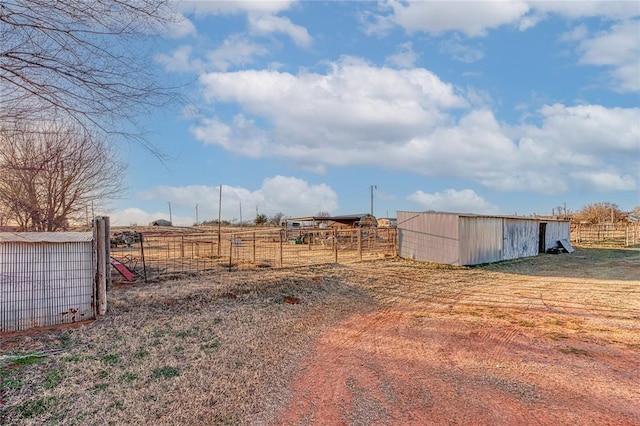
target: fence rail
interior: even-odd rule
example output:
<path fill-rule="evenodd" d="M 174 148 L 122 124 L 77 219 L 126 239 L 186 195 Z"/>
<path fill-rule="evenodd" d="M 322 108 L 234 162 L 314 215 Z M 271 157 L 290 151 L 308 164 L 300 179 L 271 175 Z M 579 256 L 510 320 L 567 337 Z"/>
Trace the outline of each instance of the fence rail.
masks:
<path fill-rule="evenodd" d="M 111 247 L 111 256 L 123 264 L 137 276 L 152 279 L 174 275 L 207 273 L 222 268 L 250 268 L 303 266 L 333 263 L 344 263 L 395 256 L 396 252 L 396 228 L 351 229 L 339 230 L 316 229 L 292 231 L 278 228 L 272 229 L 266 229 L 218 233 L 212 232 L 173 234 L 154 232 L 141 232 L 141 240 L 122 247 Z"/>
<path fill-rule="evenodd" d="M 571 241 L 583 245 L 620 246 L 628 247 L 640 244 L 640 224 L 636 223 L 617 223 L 589 224 L 571 223 Z"/>

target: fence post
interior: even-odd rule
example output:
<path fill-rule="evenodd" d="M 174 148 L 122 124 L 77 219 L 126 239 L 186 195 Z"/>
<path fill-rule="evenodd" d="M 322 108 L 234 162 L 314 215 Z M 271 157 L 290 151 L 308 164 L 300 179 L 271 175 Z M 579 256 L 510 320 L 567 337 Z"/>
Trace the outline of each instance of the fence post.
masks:
<path fill-rule="evenodd" d="M 334 257 L 335 263 L 338 263 L 338 230 L 336 229 L 334 229 L 334 252 Z"/>
<path fill-rule="evenodd" d="M 232 263 L 233 245 L 234 235 L 232 234 L 230 238 L 230 243 L 229 262 L 229 271 L 233 270 L 232 269 Z"/>
<path fill-rule="evenodd" d="M 253 254 L 252 258 L 254 265 L 256 262 L 256 234 L 254 231 L 252 235 L 253 237 L 253 242 L 252 247 L 253 245 Z"/>
<path fill-rule="evenodd" d="M 362 260 L 362 228 L 357 228 L 357 243 L 359 260 Z"/>
<path fill-rule="evenodd" d="M 96 237 L 97 263 L 96 286 L 97 286 L 97 314 L 101 316 L 106 314 L 107 304 L 107 272 L 106 272 L 108 261 L 106 257 L 107 252 L 105 245 L 105 220 L 101 217 L 97 217 L 94 221 L 95 233 Z"/>
<path fill-rule="evenodd" d="M 110 218 L 107 216 L 102 217 L 104 222 L 105 232 L 104 230 L 105 240 L 105 245 L 106 273 L 106 290 L 109 291 L 112 285 L 112 280 L 110 264 L 110 258 L 111 260 L 110 251 Z"/>
<path fill-rule="evenodd" d="M 279 244 L 280 262 L 280 267 L 284 266 L 283 265 L 283 233 L 282 229 L 279 233 Z"/>
<path fill-rule="evenodd" d="M 139 232 L 140 245 L 141 259 L 142 259 L 144 278 L 146 284 L 147 281 L 147 274 L 145 257 L 144 250 L 144 239 L 143 235 Z"/>

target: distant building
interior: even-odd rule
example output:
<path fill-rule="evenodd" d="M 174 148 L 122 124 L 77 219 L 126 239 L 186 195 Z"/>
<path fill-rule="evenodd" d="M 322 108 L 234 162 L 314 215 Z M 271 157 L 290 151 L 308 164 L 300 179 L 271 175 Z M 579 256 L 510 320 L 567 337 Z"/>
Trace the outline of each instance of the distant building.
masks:
<path fill-rule="evenodd" d="M 377 221 L 377 226 L 380 228 L 384 228 L 397 227 L 397 219 L 395 218 L 378 218 Z"/>
<path fill-rule="evenodd" d="M 435 212 L 398 212 L 398 252 L 400 257 L 424 261 L 456 265 L 474 265 L 537 255 L 557 246 L 559 240 L 570 240 L 570 221 L 536 218 L 496 216 Z"/>
<path fill-rule="evenodd" d="M 172 224 L 170 221 L 163 219 L 160 219 L 150 222 L 149 226 L 165 226 L 169 227 L 173 225 Z"/>
<path fill-rule="evenodd" d="M 314 228 L 330 228 L 328 229 L 343 228 L 372 227 L 377 227 L 378 223 L 375 217 L 369 214 L 355 214 L 353 215 L 331 216 L 313 216 L 294 218 L 289 218 L 284 221 L 285 227 L 289 229 L 293 228 L 297 229 Z"/>

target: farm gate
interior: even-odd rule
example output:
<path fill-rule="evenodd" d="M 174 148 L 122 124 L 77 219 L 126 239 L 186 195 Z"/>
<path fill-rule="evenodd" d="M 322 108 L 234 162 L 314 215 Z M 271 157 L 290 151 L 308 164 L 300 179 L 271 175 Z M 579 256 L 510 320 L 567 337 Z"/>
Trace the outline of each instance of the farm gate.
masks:
<path fill-rule="evenodd" d="M 571 241 L 577 244 L 585 245 L 609 246 L 614 247 L 626 247 L 640 244 L 640 223 L 613 223 L 591 224 L 572 223 L 571 228 Z"/>

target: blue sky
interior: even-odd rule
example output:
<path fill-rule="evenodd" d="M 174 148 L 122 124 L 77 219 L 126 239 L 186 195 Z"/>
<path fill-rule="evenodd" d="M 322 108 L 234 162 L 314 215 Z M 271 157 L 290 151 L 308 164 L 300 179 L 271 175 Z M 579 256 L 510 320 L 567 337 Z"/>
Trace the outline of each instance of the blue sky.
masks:
<path fill-rule="evenodd" d="M 512 215 L 548 214 L 559 205 L 575 211 L 592 202 L 610 201 L 627 211 L 640 204 L 640 3 L 629 1 L 440 1 L 327 1 L 248 2 L 187 1 L 176 3 L 176 19 L 169 33 L 158 43 L 154 61 L 162 77 L 171 82 L 190 82 L 183 90 L 191 103 L 158 111 L 148 119 L 149 140 L 168 156 L 165 165 L 141 147 L 129 146 L 120 151 L 129 163 L 128 190 L 108 211 L 115 225 L 145 224 L 154 219 L 169 218 L 169 202 L 174 225 L 191 225 L 198 220 L 217 219 L 219 188 L 222 184 L 222 219 L 251 221 L 257 213 L 303 216 L 325 211 L 334 215 L 370 212 L 372 185 L 375 216 L 394 216 L 397 210 L 421 211 L 426 210 Z"/>

